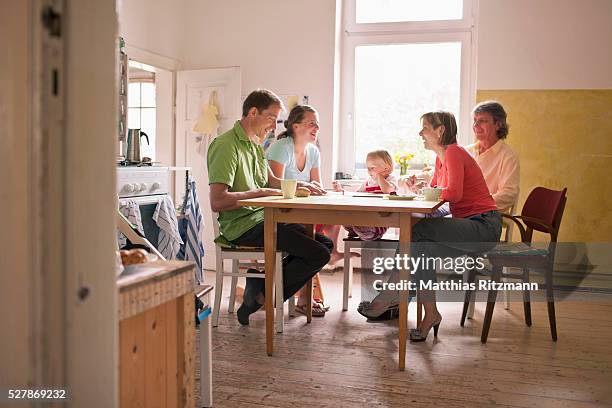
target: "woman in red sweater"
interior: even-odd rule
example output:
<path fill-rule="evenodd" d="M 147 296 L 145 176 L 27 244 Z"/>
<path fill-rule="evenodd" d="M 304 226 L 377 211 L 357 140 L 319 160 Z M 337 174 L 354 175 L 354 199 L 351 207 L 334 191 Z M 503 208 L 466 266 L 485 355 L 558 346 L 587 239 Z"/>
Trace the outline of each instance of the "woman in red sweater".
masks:
<path fill-rule="evenodd" d="M 423 219 L 414 226 L 412 234 L 412 253 L 414 257 L 422 254 L 426 257 L 456 257 L 466 254 L 483 252 L 492 249 L 499 240 L 501 232 L 501 218 L 496 209 L 496 205 L 488 189 L 480 167 L 465 149 L 456 143 L 457 127 L 453 113 L 439 111 L 424 114 L 421 118 L 422 126 L 420 133 L 426 149 L 434 151 L 437 155 L 434 174 L 430 186 L 444 188 L 440 198 L 449 202 L 452 218 L 443 217 Z M 416 329 L 412 329 L 410 335 L 411 341 L 424 341 L 433 326 L 435 336 L 442 317 L 437 308 L 434 290 L 421 290 L 418 295 L 423 301 L 425 312 L 423 320 Z M 416 279 L 435 281 L 435 267 L 417 269 Z"/>

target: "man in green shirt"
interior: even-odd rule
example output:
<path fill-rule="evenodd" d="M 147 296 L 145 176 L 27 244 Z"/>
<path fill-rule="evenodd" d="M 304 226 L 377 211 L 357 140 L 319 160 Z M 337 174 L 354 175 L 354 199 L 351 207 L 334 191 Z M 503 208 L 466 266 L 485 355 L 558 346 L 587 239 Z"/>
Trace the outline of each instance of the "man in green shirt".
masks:
<path fill-rule="evenodd" d="M 267 90 L 255 90 L 244 100 L 242 118 L 236 122 L 232 129 L 216 138 L 209 147 L 207 160 L 209 176 L 211 209 L 219 214 L 219 221 L 221 236 L 217 239 L 226 240 L 237 245 L 264 247 L 264 212 L 262 207 L 241 207 L 236 204 L 238 200 L 276 195 L 283 195 L 279 189 L 281 180 L 272 173 L 265 158 L 261 144 L 267 134 L 276 127 L 276 123 L 283 106 L 278 96 Z M 308 237 L 304 228 L 298 224 L 277 224 L 277 249 L 289 254 L 283 261 L 284 300 L 291 297 L 328 262 L 333 245 L 331 241 L 322 235 L 316 234 L 315 239 Z M 260 308 L 264 301 L 264 279 L 248 278 L 245 289 L 243 303 L 237 312 L 238 321 L 244 325 L 249 325 L 249 316 Z M 298 186 L 308 187 L 312 194 L 318 195 L 326 193 L 320 187 L 311 183 L 298 182 Z"/>

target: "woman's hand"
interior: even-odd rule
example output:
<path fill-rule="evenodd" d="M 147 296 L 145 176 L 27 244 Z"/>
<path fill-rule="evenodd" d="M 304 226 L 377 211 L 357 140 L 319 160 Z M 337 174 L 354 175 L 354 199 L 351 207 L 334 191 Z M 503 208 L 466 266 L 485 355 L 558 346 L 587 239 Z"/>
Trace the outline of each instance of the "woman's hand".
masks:
<path fill-rule="evenodd" d="M 417 181 L 413 188 L 415 189 L 413 191 L 418 194 L 421 194 L 423 189 L 424 188 L 428 186 L 428 183 L 425 181 Z"/>
<path fill-rule="evenodd" d="M 416 184 L 416 177 L 417 176 L 413 175 L 408 177 L 403 177 L 398 180 L 399 187 L 408 191 L 412 191 L 413 186 Z"/>
<path fill-rule="evenodd" d="M 297 186 L 298 187 L 304 187 L 310 190 L 312 196 L 313 195 L 323 195 L 327 193 L 318 183 L 312 183 L 300 181 L 298 181 Z"/>
<path fill-rule="evenodd" d="M 407 192 L 419 193 L 427 184 L 425 181 L 419 181 L 415 175 L 413 175 L 408 177 L 399 179 L 398 183 L 400 188 L 404 191 Z"/>
<path fill-rule="evenodd" d="M 419 178 L 423 180 L 428 183 L 432 180 L 434 172 L 434 168 L 426 164 L 425 165 L 421 171 L 421 174 Z"/>
<path fill-rule="evenodd" d="M 321 183 L 320 182 L 315 180 L 316 181 L 311 181 L 312 184 L 324 190 L 324 189 Z"/>

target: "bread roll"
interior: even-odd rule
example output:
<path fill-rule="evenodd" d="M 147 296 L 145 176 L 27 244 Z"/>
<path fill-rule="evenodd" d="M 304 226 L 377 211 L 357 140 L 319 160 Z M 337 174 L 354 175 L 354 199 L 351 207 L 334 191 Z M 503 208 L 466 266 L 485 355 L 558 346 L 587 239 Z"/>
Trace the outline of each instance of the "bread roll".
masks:
<path fill-rule="evenodd" d="M 143 249 L 134 249 L 129 251 L 123 250 L 120 251 L 121 256 L 123 265 L 128 265 L 144 263 L 147 261 L 147 252 Z"/>
<path fill-rule="evenodd" d="M 305 187 L 298 187 L 296 190 L 296 197 L 309 197 L 311 193 L 309 189 Z"/>
<path fill-rule="evenodd" d="M 125 250 L 120 250 L 121 261 L 123 265 L 127 265 L 128 264 L 129 256 L 129 251 Z"/>
<path fill-rule="evenodd" d="M 129 259 L 132 264 L 138 264 L 146 262 L 146 255 L 141 252 L 137 250 L 132 250 L 130 254 Z"/>

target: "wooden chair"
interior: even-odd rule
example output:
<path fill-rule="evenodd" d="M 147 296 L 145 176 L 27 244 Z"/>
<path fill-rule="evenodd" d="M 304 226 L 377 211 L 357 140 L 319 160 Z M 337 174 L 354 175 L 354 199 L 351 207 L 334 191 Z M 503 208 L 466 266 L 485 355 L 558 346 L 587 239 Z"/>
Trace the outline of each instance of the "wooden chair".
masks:
<path fill-rule="evenodd" d="M 265 262 L 265 257 L 264 248 L 256 247 L 242 247 L 236 246 L 228 242 L 226 245 L 218 244 L 215 245 L 216 257 L 216 274 L 215 295 L 212 320 L 213 327 L 217 327 L 220 310 L 224 276 L 231 276 L 230 296 L 228 308 L 228 313 L 233 313 L 235 300 L 236 288 L 239 277 L 250 278 L 265 278 L 264 273 L 253 273 L 241 272 L 241 269 L 252 268 L 257 268 L 262 266 L 258 261 Z M 276 255 L 275 291 L 276 317 L 275 325 L 277 333 L 282 333 L 284 324 L 283 278 L 282 269 L 282 253 L 277 250 Z M 219 236 L 219 227 L 217 219 L 218 214 L 212 211 L 212 220 L 215 236 Z M 295 297 L 289 298 L 289 315 L 294 317 Z M 223 260 L 231 260 L 232 264 L 231 272 L 224 272 Z"/>
<path fill-rule="evenodd" d="M 556 242 L 566 202 L 566 188 L 560 191 L 552 190 L 537 186 L 528 196 L 520 216 L 503 214 L 504 218 L 512 221 L 518 227 L 522 243 L 500 243 L 492 250 L 484 254 L 493 266 L 492 280 L 498 282 L 505 277 L 522 280 L 529 283 L 529 270 L 538 270 L 544 272 L 546 294 L 551 335 L 553 342 L 557 340 L 556 320 L 555 315 L 553 285 L 553 272 Z M 489 290 L 487 304 L 481 337 L 481 342 L 486 343 L 492 319 L 497 294 L 497 290 Z M 533 230 L 550 234 L 550 241 L 547 249 L 539 249 L 532 246 Z M 523 291 L 523 297 L 525 320 L 527 327 L 532 325 L 530 298 L 529 291 Z M 463 327 L 472 291 L 466 291 L 461 321 Z M 507 274 L 503 272 L 503 267 L 513 267 L 522 269 L 522 274 Z M 472 270 L 468 277 L 468 282 L 474 282 L 476 273 Z"/>

